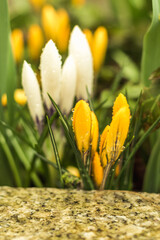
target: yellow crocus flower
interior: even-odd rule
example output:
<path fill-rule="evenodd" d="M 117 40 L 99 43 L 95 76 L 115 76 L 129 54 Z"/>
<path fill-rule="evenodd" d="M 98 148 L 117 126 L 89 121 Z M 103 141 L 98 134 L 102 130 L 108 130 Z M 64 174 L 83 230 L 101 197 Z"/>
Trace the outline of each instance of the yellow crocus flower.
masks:
<path fill-rule="evenodd" d="M 98 189 L 101 184 L 103 179 L 103 167 L 101 165 L 100 157 L 98 153 L 99 152 L 96 152 L 93 159 L 92 165 L 92 169 L 93 179 L 95 184 Z"/>
<path fill-rule="evenodd" d="M 102 166 L 105 167 L 107 163 L 106 152 L 106 147 L 108 135 L 110 126 L 108 125 L 107 125 L 102 133 L 101 137 L 100 137 L 99 152 L 100 153 Z"/>
<path fill-rule="evenodd" d="M 15 102 L 22 106 L 26 104 L 27 100 L 27 99 L 26 97 L 23 89 L 16 89 L 14 92 L 14 98 Z M 7 95 L 5 94 L 3 94 L 1 100 L 2 106 L 5 106 L 3 107 L 7 106 Z"/>
<path fill-rule="evenodd" d="M 73 125 L 73 130 L 75 134 L 75 137 L 77 145 L 78 148 L 81 153 L 82 154 L 83 154 L 88 151 L 90 147 L 91 131 L 91 112 L 88 103 L 87 104 L 84 100 L 80 100 L 76 105 L 74 109 L 72 127 Z"/>
<path fill-rule="evenodd" d="M 85 0 L 71 0 L 72 4 L 75 6 L 81 6 L 85 4 Z"/>
<path fill-rule="evenodd" d="M 93 35 L 90 29 L 84 29 L 83 32 L 85 35 L 89 44 L 91 51 L 92 53 L 93 45 Z"/>
<path fill-rule="evenodd" d="M 41 18 L 42 24 L 46 38 L 48 39 L 46 40 L 53 39 L 51 40 L 56 41 L 57 29 L 58 16 L 56 11 L 53 7 L 53 6 L 48 4 L 46 5 L 42 8 L 42 13 Z"/>
<path fill-rule="evenodd" d="M 99 136 L 99 130 L 98 121 L 96 116 L 92 110 L 91 112 L 91 126 L 92 124 L 91 131 L 91 140 L 92 156 L 93 156 L 97 149 L 98 140 Z"/>
<path fill-rule="evenodd" d="M 24 52 L 24 43 L 23 34 L 22 30 L 18 29 L 14 29 L 11 34 L 11 44 L 14 58 L 16 62 L 20 62 L 22 60 Z"/>
<path fill-rule="evenodd" d="M 56 40 L 57 46 L 60 52 L 65 52 L 68 46 L 69 39 L 70 33 L 70 23 L 69 16 L 65 9 L 59 9 L 57 12 L 58 17 L 57 28 Z"/>
<path fill-rule="evenodd" d="M 44 40 L 42 31 L 39 25 L 35 24 L 33 25 L 31 25 L 28 32 L 28 49 L 30 58 L 34 60 L 38 59 L 40 55 L 42 48 L 44 44 Z"/>
<path fill-rule="evenodd" d="M 108 33 L 105 27 L 101 26 L 99 27 L 98 27 L 94 33 L 93 40 L 93 46 L 92 51 L 94 62 L 94 66 L 95 72 L 98 72 L 104 61 L 107 48 L 108 44 Z"/>
<path fill-rule="evenodd" d="M 29 0 L 32 6 L 37 10 L 38 10 L 43 6 L 46 1 L 47 0 Z"/>
<path fill-rule="evenodd" d="M 126 106 L 128 109 L 129 107 L 129 105 L 128 105 L 126 97 L 121 93 L 120 93 L 116 99 L 113 106 L 113 117 L 119 110 L 119 109 Z"/>

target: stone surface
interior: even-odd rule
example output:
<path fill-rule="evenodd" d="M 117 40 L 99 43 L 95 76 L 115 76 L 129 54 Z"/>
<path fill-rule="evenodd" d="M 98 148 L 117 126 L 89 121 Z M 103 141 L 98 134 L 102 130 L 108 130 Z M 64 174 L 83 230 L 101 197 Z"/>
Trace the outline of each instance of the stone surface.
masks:
<path fill-rule="evenodd" d="M 88 239 L 102 240 L 115 239 L 143 239 L 141 240 L 150 239 L 148 240 L 160 239 L 160 194 L 155 194 L 140 193 L 121 191 L 91 191 L 89 192 L 73 190 L 65 190 L 46 188 L 41 189 L 35 188 L 31 188 L 27 189 L 19 188 L 0 187 L 0 240 L 11 240 L 9 239 L 20 240 L 63 239 Z"/>

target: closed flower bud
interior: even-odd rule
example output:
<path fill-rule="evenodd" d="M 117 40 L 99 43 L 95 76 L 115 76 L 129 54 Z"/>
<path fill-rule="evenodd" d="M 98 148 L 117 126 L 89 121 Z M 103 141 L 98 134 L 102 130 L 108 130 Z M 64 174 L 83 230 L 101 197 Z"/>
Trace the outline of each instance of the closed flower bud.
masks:
<path fill-rule="evenodd" d="M 42 92 L 45 105 L 48 110 L 51 110 L 52 108 L 52 104 L 48 96 L 49 93 L 50 95 L 57 104 L 59 103 L 60 90 L 61 72 L 61 57 L 58 52 L 58 50 L 52 40 L 50 40 L 45 46 L 41 55 L 40 67 L 41 73 Z"/>
<path fill-rule="evenodd" d="M 68 14 L 65 9 L 59 9 L 57 12 L 58 18 L 57 27 L 57 31 L 56 40 L 57 46 L 60 52 L 65 52 L 67 50 L 69 39 L 70 31 L 70 27 L 69 18 Z"/>
<path fill-rule="evenodd" d="M 120 108 L 116 114 L 114 116 L 110 125 L 109 133 L 108 133 L 106 149 L 108 161 L 111 162 L 109 161 L 115 162 L 118 158 L 120 154 L 123 150 L 123 146 L 127 136 L 129 128 L 130 120 L 130 112 L 129 108 L 125 106 L 125 107 Z"/>
<path fill-rule="evenodd" d="M 3 107 L 6 107 L 7 105 L 7 94 L 3 94 L 1 99 L 1 103 Z"/>
<path fill-rule="evenodd" d="M 43 5 L 46 1 L 47 0 L 29 0 L 32 5 L 35 9 L 35 10 L 39 10 Z"/>
<path fill-rule="evenodd" d="M 99 188 L 102 182 L 103 178 L 103 167 L 101 165 L 100 157 L 98 153 L 96 152 L 93 159 L 92 165 L 92 169 L 93 179 L 95 184 L 97 188 Z"/>
<path fill-rule="evenodd" d="M 77 168 L 73 166 L 68 166 L 67 169 L 72 175 L 79 178 L 80 177 L 80 173 L 78 169 L 79 168 Z"/>
<path fill-rule="evenodd" d="M 47 39 L 48 40 L 53 39 L 51 40 L 56 41 L 57 30 L 57 26 L 58 18 L 56 10 L 54 9 L 52 5 L 47 4 L 47 5 L 44 6 L 42 10 L 41 20 L 42 22 L 42 26 L 44 30 L 45 35 Z"/>
<path fill-rule="evenodd" d="M 82 154 L 89 150 L 90 146 L 91 138 L 91 112 L 88 103 L 87 104 L 84 100 L 80 100 L 76 105 L 74 109 L 72 127 L 73 125 L 73 130 L 75 134 L 75 137 L 77 145 L 78 148 L 81 153 Z"/>
<path fill-rule="evenodd" d="M 35 74 L 29 64 L 25 61 L 24 62 L 22 72 L 22 85 L 25 92 L 26 98 L 27 96 L 27 101 L 30 113 L 34 121 L 37 125 L 37 127 L 41 132 L 42 128 L 42 123 L 44 116 L 44 111 L 42 103 L 41 95 L 39 85 Z"/>
<path fill-rule="evenodd" d="M 92 57 L 89 45 L 87 40 L 85 36 L 82 32 L 78 26 L 75 26 L 71 34 L 71 36 L 69 46 L 69 52 L 74 58 L 76 63 L 77 71 L 77 78 L 76 95 L 78 99 L 88 99 L 87 90 L 86 91 L 87 87 L 90 94 L 92 93 L 93 81 L 93 66 Z"/>
<path fill-rule="evenodd" d="M 93 46 L 92 50 L 94 62 L 94 66 L 95 72 L 98 72 L 100 68 L 104 61 L 107 48 L 108 44 L 108 34 L 106 28 L 105 28 L 101 26 L 97 28 L 94 34 L 93 41 Z"/>
<path fill-rule="evenodd" d="M 61 85 L 60 92 L 60 104 L 59 104 L 61 109 L 64 114 L 68 114 L 72 108 L 75 95 L 76 83 L 76 67 L 74 59 L 72 56 L 68 56 L 68 57 L 65 62 L 63 66 L 62 73 Z"/>
<path fill-rule="evenodd" d="M 108 136 L 110 126 L 108 125 L 107 125 L 102 133 L 101 137 L 100 138 L 99 152 L 100 154 L 102 166 L 105 167 L 107 164 L 107 162 L 106 153 L 107 155 L 106 151 L 106 147 Z"/>
<path fill-rule="evenodd" d="M 43 34 L 41 28 L 40 29 L 39 25 L 35 24 L 33 25 L 31 25 L 28 32 L 28 47 L 29 57 L 34 60 L 37 60 L 39 58 L 40 54 L 41 51 L 44 43 Z"/>
<path fill-rule="evenodd" d="M 129 105 L 128 105 L 126 97 L 121 93 L 120 93 L 116 99 L 113 106 L 113 116 L 118 112 L 120 108 L 125 107 L 129 108 Z"/>
<path fill-rule="evenodd" d="M 85 35 L 90 47 L 90 48 L 92 52 L 93 46 L 93 35 L 91 31 L 91 30 L 88 29 L 84 29 L 83 32 Z"/>
<path fill-rule="evenodd" d="M 13 54 L 14 58 L 16 62 L 20 62 L 22 60 L 24 53 L 24 45 L 23 32 L 19 29 L 14 29 L 11 34 L 11 42 Z"/>
<path fill-rule="evenodd" d="M 91 131 L 91 142 L 92 156 L 93 156 L 97 149 L 98 140 L 99 136 L 99 130 L 98 121 L 96 116 L 92 110 L 91 112 L 91 122 L 92 126 Z"/>

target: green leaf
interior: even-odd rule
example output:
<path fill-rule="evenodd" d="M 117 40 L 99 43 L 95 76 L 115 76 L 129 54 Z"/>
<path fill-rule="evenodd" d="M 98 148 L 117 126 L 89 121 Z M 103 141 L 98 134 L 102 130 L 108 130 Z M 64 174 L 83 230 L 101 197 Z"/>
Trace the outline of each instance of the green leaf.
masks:
<path fill-rule="evenodd" d="M 48 116 L 46 116 L 47 122 L 48 127 L 51 140 L 53 149 L 54 151 L 55 157 L 59 172 L 61 183 L 63 188 L 64 184 L 63 185 L 62 171 L 60 161 L 60 159 L 57 146 L 53 132 L 50 125 Z"/>
<path fill-rule="evenodd" d="M 158 130 L 159 134 L 159 135 L 151 153 L 147 166 L 145 173 L 143 187 L 143 191 L 150 192 L 160 192 L 160 152 L 159 148 L 160 144 L 160 130 Z"/>
<path fill-rule="evenodd" d="M 152 22 L 150 27 L 144 37 L 143 45 L 142 62 L 142 69 L 141 76 L 142 82 L 145 86 L 149 86 L 150 84 L 149 77 L 153 71 L 155 71 L 159 66 L 160 68 L 160 49 L 159 45 L 160 41 L 160 21 L 159 17 L 160 11 L 160 0 L 152 0 L 153 12 Z"/>

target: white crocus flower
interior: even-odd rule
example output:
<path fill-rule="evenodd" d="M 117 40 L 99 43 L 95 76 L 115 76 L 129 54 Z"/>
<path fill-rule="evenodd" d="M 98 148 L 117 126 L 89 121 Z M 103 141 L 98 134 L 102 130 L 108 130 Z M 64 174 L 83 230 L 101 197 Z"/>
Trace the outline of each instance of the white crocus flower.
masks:
<path fill-rule="evenodd" d="M 58 52 L 58 50 L 55 45 L 55 44 L 51 39 L 45 46 L 41 55 L 41 61 L 40 65 L 41 75 L 42 88 L 42 92 L 44 103 L 48 111 L 51 111 L 52 109 L 52 104 L 48 96 L 48 92 L 50 95 L 57 104 L 59 103 L 60 88 L 61 74 L 61 57 Z"/>
<path fill-rule="evenodd" d="M 30 65 L 25 61 L 24 60 L 22 71 L 22 84 L 25 94 L 27 98 L 27 101 L 30 113 L 39 130 L 40 132 L 42 128 L 42 124 L 44 116 L 44 111 L 41 96 L 40 89 L 37 78 Z"/>
<path fill-rule="evenodd" d="M 75 26 L 71 34 L 71 36 L 69 46 L 69 54 L 70 54 L 74 57 L 76 64 L 77 72 L 77 76 L 76 95 L 79 100 L 81 98 L 87 100 L 88 98 L 86 89 L 87 87 L 90 94 L 92 93 L 93 81 L 93 61 L 91 51 L 87 40 L 85 36 L 78 26 Z"/>
<path fill-rule="evenodd" d="M 74 58 L 70 55 L 71 56 L 68 56 L 63 66 L 62 72 L 62 76 L 60 94 L 60 107 L 63 113 L 68 114 L 72 108 L 75 95 L 76 85 L 76 67 Z"/>

